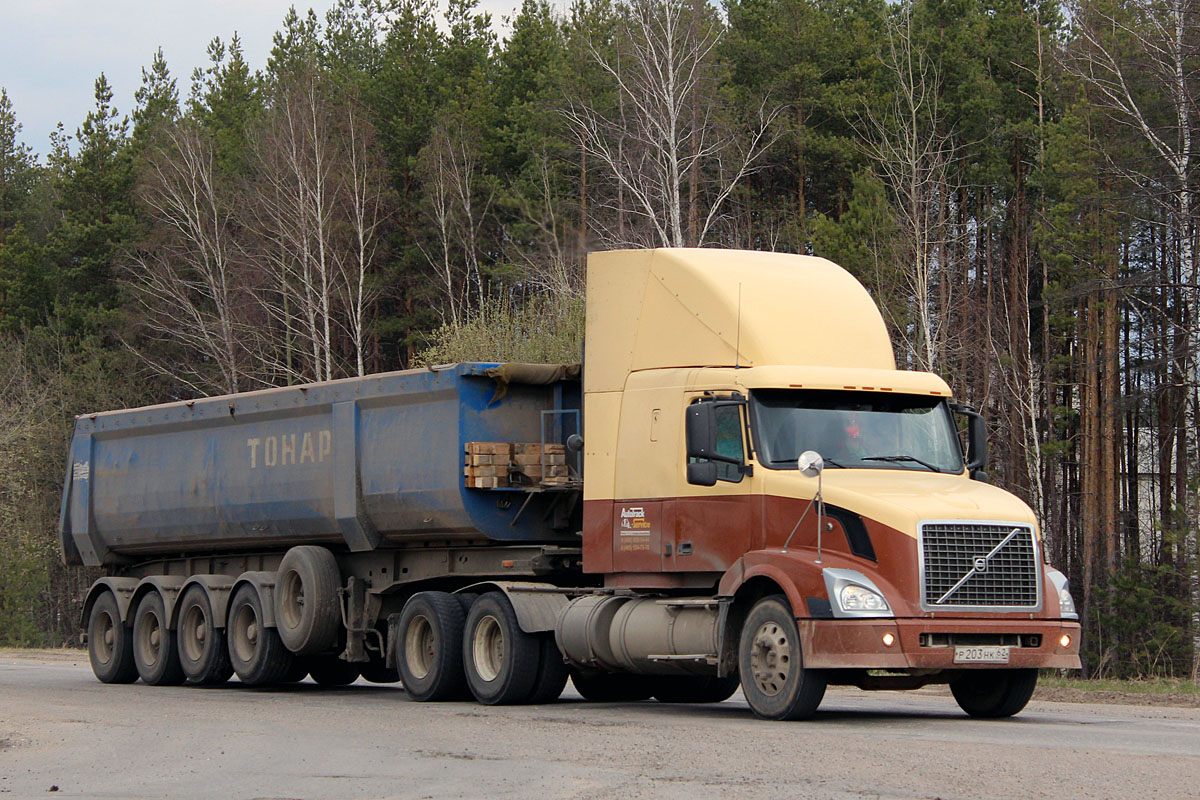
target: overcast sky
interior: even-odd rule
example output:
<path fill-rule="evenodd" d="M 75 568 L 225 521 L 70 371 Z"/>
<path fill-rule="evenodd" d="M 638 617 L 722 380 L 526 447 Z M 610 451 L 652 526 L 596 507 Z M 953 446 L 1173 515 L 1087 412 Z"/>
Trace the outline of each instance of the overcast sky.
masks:
<path fill-rule="evenodd" d="M 84 0 L 0 0 L 0 85 L 6 89 L 22 128 L 21 137 L 42 157 L 49 149 L 49 134 L 60 120 L 72 136 L 94 104 L 94 81 L 103 71 L 114 91 L 114 102 L 122 115 L 132 112 L 134 94 L 141 81 L 141 68 L 149 65 L 156 49 L 161 46 L 172 74 L 177 79 L 181 101 L 187 97 L 192 69 L 207 64 L 206 46 L 215 35 L 227 42 L 236 30 L 240 35 L 245 55 L 253 70 L 265 68 L 274 36 L 291 4 L 302 13 L 312 6 L 322 18 L 335 0 Z M 502 32 L 501 17 L 511 14 L 521 0 L 481 0 L 480 7 L 492 13 L 497 32 Z"/>

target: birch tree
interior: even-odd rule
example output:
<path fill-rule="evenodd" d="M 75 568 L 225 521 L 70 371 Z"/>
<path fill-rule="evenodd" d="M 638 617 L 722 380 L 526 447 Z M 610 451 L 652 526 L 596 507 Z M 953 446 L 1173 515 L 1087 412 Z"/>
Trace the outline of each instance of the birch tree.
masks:
<path fill-rule="evenodd" d="M 949 283 L 938 283 L 950 236 L 948 204 L 957 191 L 950 184 L 950 169 L 956 150 L 947 132 L 939 101 L 940 77 L 936 68 L 915 39 L 911 6 L 906 6 L 889 22 L 879 58 L 893 82 L 892 100 L 881 111 L 867 104 L 860 112 L 859 123 L 868 155 L 891 192 L 903 238 L 902 255 L 910 298 L 911 324 L 900 334 L 916 368 L 936 372 L 944 357 L 948 334 L 946 311 L 950 306 Z"/>
<path fill-rule="evenodd" d="M 156 371 L 171 376 L 206 394 L 214 390 L 231 393 L 250 388 L 252 347 L 244 314 L 247 298 L 239 245 L 235 238 L 234 211 L 228 195 L 219 184 L 213 143 L 193 123 L 185 123 L 165 129 L 162 142 L 149 154 L 138 192 L 155 225 L 156 235 L 132 252 L 126 266 L 126 277 L 142 313 L 143 324 L 152 338 L 184 347 L 190 356 L 178 361 L 157 360 L 144 356 Z"/>
<path fill-rule="evenodd" d="M 614 185 L 622 206 L 615 209 L 619 221 L 626 213 L 644 222 L 645 234 L 602 230 L 602 236 L 611 243 L 668 246 L 701 246 L 709 239 L 728 199 L 740 182 L 757 169 L 758 158 L 774 139 L 774 122 L 780 111 L 763 100 L 742 133 L 725 124 L 733 110 L 723 103 L 717 90 L 714 51 L 722 31 L 709 6 L 696 0 L 633 0 L 618 6 L 619 21 L 614 55 L 590 46 L 590 56 L 617 86 L 617 109 L 605 109 L 576 98 L 563 112 L 578 135 L 585 155 L 599 162 Z M 697 220 L 688 230 L 689 215 Z"/>

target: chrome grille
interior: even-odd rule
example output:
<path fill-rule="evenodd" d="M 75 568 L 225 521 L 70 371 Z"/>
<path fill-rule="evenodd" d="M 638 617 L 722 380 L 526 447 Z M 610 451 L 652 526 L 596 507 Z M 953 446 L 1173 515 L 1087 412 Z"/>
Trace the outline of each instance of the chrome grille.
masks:
<path fill-rule="evenodd" d="M 958 522 L 935 522 L 921 525 L 921 559 L 922 605 L 927 610 L 963 609 L 972 610 L 995 609 L 1035 609 L 1040 607 L 1039 565 L 1032 531 L 1028 525 L 1019 524 Z"/>

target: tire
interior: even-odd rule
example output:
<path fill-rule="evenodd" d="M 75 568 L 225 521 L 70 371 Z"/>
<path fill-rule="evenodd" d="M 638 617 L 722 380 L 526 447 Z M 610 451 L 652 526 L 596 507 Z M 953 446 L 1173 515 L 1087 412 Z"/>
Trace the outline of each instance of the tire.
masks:
<path fill-rule="evenodd" d="M 527 702 L 534 704 L 540 704 L 554 702 L 561 696 L 569 676 L 569 670 L 556 644 L 553 632 L 536 635 L 540 647 L 538 667 L 532 692 Z"/>
<path fill-rule="evenodd" d="M 1021 711 L 1031 699 L 1037 684 L 1038 673 L 1036 669 L 989 670 L 968 670 L 949 684 L 952 694 L 962 710 L 973 717 L 984 718 L 1004 718 L 1013 716 Z"/>
<path fill-rule="evenodd" d="M 656 687 L 654 679 L 649 676 L 645 676 L 622 673 L 591 672 L 571 668 L 570 673 L 571 680 L 576 690 L 585 700 L 595 702 L 635 702 L 649 699 L 654 693 Z"/>
<path fill-rule="evenodd" d="M 663 703 L 720 703 L 732 696 L 741 683 L 737 675 L 723 677 L 711 676 L 689 676 L 658 677 L 654 698 Z"/>
<path fill-rule="evenodd" d="M 117 684 L 132 683 L 138 679 L 138 671 L 134 661 L 132 632 L 121 620 L 117 601 L 112 592 L 106 590 L 97 597 L 89 613 L 88 624 L 88 646 L 89 660 L 95 675 L 102 683 Z"/>
<path fill-rule="evenodd" d="M 151 591 L 142 597 L 135 612 L 132 632 L 134 661 L 140 678 L 149 686 L 172 686 L 181 684 L 187 679 L 180 663 L 175 631 L 170 629 L 163 598 L 159 592 Z"/>
<path fill-rule="evenodd" d="M 294 684 L 302 681 L 309 676 L 308 662 L 307 659 L 299 657 L 293 657 L 291 666 L 288 671 L 279 682 L 282 684 Z"/>
<path fill-rule="evenodd" d="M 235 592 L 230 602 L 226 632 L 230 660 L 236 674 L 241 682 L 250 686 L 262 686 L 283 682 L 294 667 L 294 658 L 283 643 L 275 628 L 264 627 L 262 605 L 257 589 L 252 584 L 243 584 Z"/>
<path fill-rule="evenodd" d="M 521 630 L 510 602 L 502 592 L 488 592 L 473 603 L 467 618 L 463 638 L 463 663 L 469 688 L 478 702 L 487 705 L 509 705 L 529 702 L 535 687 L 541 655 L 541 647 L 538 638 Z"/>
<path fill-rule="evenodd" d="M 463 609 L 464 615 L 469 614 L 471 606 L 479 596 L 477 593 L 468 593 L 458 592 L 451 595 L 458 600 Z"/>
<path fill-rule="evenodd" d="M 776 720 L 799 720 L 811 716 L 820 704 L 826 688 L 826 676 L 822 671 L 806 670 L 803 666 L 800 636 L 792 610 L 785 595 L 772 595 L 757 602 L 749 612 L 743 626 L 739 644 L 739 671 L 743 692 L 753 712 L 761 718 Z"/>
<path fill-rule="evenodd" d="M 320 655 L 307 658 L 308 674 L 316 683 L 322 686 L 346 686 L 355 682 L 360 676 L 360 665 L 356 663 L 350 663 L 334 655 Z"/>
<path fill-rule="evenodd" d="M 400 682 L 400 675 L 398 669 L 388 665 L 384 659 L 373 655 L 368 662 L 360 664 L 362 678 L 371 683 L 379 684 Z"/>
<path fill-rule="evenodd" d="M 213 685 L 226 682 L 233 674 L 226 642 L 225 629 L 216 627 L 214 614 L 208 594 L 201 585 L 191 585 L 184 593 L 179 602 L 176 636 L 180 665 L 187 679 L 194 684 Z"/>
<path fill-rule="evenodd" d="M 276 586 L 274 594 L 275 614 L 278 635 L 288 649 L 298 655 L 310 655 L 326 651 L 335 644 L 341 621 L 341 603 L 339 595 L 341 579 L 336 559 L 327 548 L 315 546 L 298 546 L 290 549 L 285 555 L 276 574 Z"/>
<path fill-rule="evenodd" d="M 422 592 L 414 595 L 406 602 L 397 626 L 396 665 L 402 683 L 410 698 L 420 702 L 439 701 L 459 698 L 464 694 L 466 681 L 463 670 L 462 645 L 465 615 L 458 599 L 446 592 Z"/>

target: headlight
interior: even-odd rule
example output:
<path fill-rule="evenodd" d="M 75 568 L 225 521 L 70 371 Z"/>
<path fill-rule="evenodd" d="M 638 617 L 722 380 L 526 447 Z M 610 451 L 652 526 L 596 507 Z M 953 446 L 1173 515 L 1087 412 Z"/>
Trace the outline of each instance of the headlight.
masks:
<path fill-rule="evenodd" d="M 846 611 L 889 611 L 890 609 L 886 601 L 880 594 L 855 584 L 846 584 L 841 589 L 838 596 L 838 601 L 842 609 Z"/>
<path fill-rule="evenodd" d="M 1058 570 L 1047 566 L 1046 573 L 1056 590 L 1059 598 L 1060 614 L 1061 618 L 1078 619 L 1078 613 L 1072 596 L 1069 590 L 1069 582 L 1066 576 Z"/>
<path fill-rule="evenodd" d="M 1068 589 L 1065 585 L 1059 592 L 1060 612 L 1063 617 L 1076 617 L 1078 616 L 1072 596 Z"/>
<path fill-rule="evenodd" d="M 881 590 L 865 575 L 855 570 L 832 568 L 825 568 L 822 572 L 833 616 L 837 618 L 856 617 L 892 617 L 893 613 Z"/>

